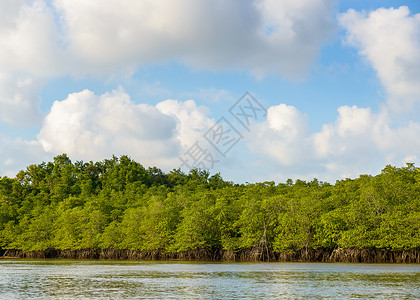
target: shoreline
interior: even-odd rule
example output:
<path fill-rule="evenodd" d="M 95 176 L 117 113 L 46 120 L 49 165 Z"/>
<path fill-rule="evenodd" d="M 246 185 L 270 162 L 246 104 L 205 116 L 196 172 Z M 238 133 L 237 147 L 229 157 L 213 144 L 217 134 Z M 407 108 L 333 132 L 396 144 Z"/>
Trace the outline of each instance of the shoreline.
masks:
<path fill-rule="evenodd" d="M 135 260 L 158 261 L 186 261 L 241 262 L 306 262 L 347 263 L 397 263 L 420 264 L 420 249 L 402 250 L 395 251 L 379 249 L 344 249 L 340 248 L 334 249 L 302 249 L 295 251 L 288 250 L 281 252 L 274 252 L 269 249 L 254 248 L 235 251 L 231 251 L 220 249 L 198 249 L 179 252 L 165 252 L 158 250 L 143 251 L 135 250 L 120 250 L 112 249 L 96 250 L 92 249 L 70 250 L 58 250 L 52 249 L 45 251 L 32 251 L 26 252 L 21 250 L 9 249 L 0 250 L 0 259 L 81 259 L 104 260 Z"/>

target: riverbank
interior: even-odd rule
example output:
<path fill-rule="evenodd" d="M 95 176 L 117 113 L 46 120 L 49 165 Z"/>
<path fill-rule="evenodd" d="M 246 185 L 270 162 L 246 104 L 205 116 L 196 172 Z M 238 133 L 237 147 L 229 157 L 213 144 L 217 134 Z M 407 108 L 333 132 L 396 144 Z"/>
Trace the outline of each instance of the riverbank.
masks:
<path fill-rule="evenodd" d="M 14 249 L 0 250 L 0 257 L 5 258 L 30 258 L 35 259 L 39 258 L 76 259 L 143 260 L 171 260 L 194 261 L 221 261 L 244 262 L 330 262 L 357 263 L 420 263 L 420 249 L 394 251 L 375 249 L 302 249 L 295 251 L 274 252 L 268 249 L 256 248 L 236 251 L 229 251 L 221 249 L 200 249 L 177 252 L 163 252 L 159 250 L 146 251 L 130 250 L 116 250 L 112 249 L 98 250 L 91 249 L 71 250 L 58 250 L 52 249 L 45 251 L 34 251 L 26 252 Z"/>
<path fill-rule="evenodd" d="M 28 252 L 8 250 L 6 256 L 28 257 L 77 258 L 231 261 L 415 262 L 419 263 L 420 237 L 419 225 L 420 215 L 420 169 L 410 164 L 403 168 L 388 166 L 377 176 L 361 175 L 358 179 L 338 181 L 333 185 L 315 180 L 308 182 L 299 180 L 276 184 L 272 182 L 237 184 L 223 180 L 219 174 L 212 176 L 206 171 L 193 170 L 187 175 L 178 170 L 165 174 L 158 169 L 146 169 L 140 164 L 124 156 L 95 163 L 72 163 L 66 155 L 55 157 L 53 162 L 30 166 L 15 178 L 0 177 L 0 248 L 5 249 L 20 249 Z M 219 249 L 242 249 L 239 251 L 225 251 Z M 392 251 L 386 250 L 416 249 L 411 251 Z M 212 250 L 189 250 L 185 249 L 216 249 Z M 138 249 L 136 251 L 115 249 Z"/>

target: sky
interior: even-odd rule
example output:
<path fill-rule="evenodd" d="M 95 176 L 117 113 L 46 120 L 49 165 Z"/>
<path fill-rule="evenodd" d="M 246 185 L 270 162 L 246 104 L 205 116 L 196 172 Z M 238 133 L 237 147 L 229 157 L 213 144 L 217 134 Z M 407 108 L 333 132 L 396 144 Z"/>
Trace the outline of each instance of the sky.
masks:
<path fill-rule="evenodd" d="M 284 182 L 289 178 L 332 182 L 365 174 L 377 175 L 388 164 L 401 167 L 408 163 L 420 164 L 420 1 L 338 0 L 141 0 L 0 0 L 0 176 L 12 177 L 29 165 L 51 160 L 64 152 L 74 161 L 100 161 L 125 154 L 147 167 L 157 166 L 166 172 L 181 167 L 184 172 L 196 167 L 209 170 L 211 174 L 220 173 L 224 179 L 241 183 L 271 181 Z"/>

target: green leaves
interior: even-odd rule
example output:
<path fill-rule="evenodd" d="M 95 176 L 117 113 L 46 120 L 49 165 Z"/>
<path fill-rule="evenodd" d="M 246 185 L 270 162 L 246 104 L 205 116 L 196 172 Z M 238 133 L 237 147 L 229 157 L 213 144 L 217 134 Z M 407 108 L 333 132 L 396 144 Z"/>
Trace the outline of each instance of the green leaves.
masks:
<path fill-rule="evenodd" d="M 362 175 L 358 179 L 337 181 L 335 185 L 326 184 L 315 179 L 310 182 L 299 180 L 277 185 L 273 182 L 239 185 L 224 181 L 219 173 L 211 176 L 209 172 L 195 169 L 185 175 L 179 168 L 166 174 L 157 168 L 145 168 L 125 155 L 100 162 L 71 162 L 67 155 L 59 155 L 52 162 L 29 166 L 14 178 L 0 177 L 0 248 L 29 251 L 93 249 L 118 249 L 141 250 L 182 251 L 193 249 L 221 249 L 235 251 L 242 249 L 257 248 L 267 253 L 271 251 L 296 250 L 304 248 L 367 248 L 397 250 L 407 250 L 420 247 L 420 171 L 411 164 L 401 168 L 388 166 L 377 176 Z"/>

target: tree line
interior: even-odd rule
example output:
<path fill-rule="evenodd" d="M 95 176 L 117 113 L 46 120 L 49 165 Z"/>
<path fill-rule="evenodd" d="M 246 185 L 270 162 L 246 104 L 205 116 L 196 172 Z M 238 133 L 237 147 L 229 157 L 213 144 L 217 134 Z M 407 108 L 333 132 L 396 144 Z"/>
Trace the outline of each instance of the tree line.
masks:
<path fill-rule="evenodd" d="M 276 184 L 272 182 L 238 184 L 223 180 L 219 173 L 211 176 L 207 171 L 195 169 L 185 174 L 179 169 L 166 173 L 157 168 L 146 168 L 126 156 L 116 157 L 99 162 L 72 162 L 66 154 L 56 156 L 52 162 L 31 165 L 17 174 L 15 178 L 4 177 L 0 178 L 0 249 L 14 249 L 24 251 L 71 250 L 90 249 L 95 250 L 116 249 L 147 251 L 178 252 L 200 249 L 221 249 L 229 251 L 238 251 L 257 247 L 276 252 L 306 249 L 382 249 L 392 251 L 418 249 L 420 245 L 420 169 L 411 164 L 400 168 L 387 165 L 377 176 L 362 175 L 356 179 L 344 179 L 332 184 L 321 182 L 315 179 L 310 182 L 299 180 Z"/>

